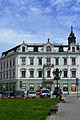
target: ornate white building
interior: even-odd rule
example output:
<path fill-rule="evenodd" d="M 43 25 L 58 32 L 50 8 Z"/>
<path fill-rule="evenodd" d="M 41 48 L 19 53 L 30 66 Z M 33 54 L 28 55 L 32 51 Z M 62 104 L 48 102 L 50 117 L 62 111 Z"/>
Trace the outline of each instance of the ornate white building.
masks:
<path fill-rule="evenodd" d="M 80 55 L 79 44 L 76 43 L 76 38 L 73 32 L 73 28 L 71 26 L 71 31 L 69 36 L 68 39 L 68 43 L 67 45 L 55 44 L 50 43 L 49 39 L 48 38 L 48 42 L 44 44 L 31 43 L 25 44 L 24 42 L 21 44 L 7 51 L 2 53 L 2 55 L 0 59 L 0 90 L 12 91 L 15 90 L 22 90 L 26 91 L 30 89 L 34 90 L 39 89 L 43 86 L 42 85 L 43 80 L 45 81 L 46 87 L 47 88 L 49 88 L 52 92 L 55 88 L 56 90 L 56 80 L 54 80 L 53 71 L 54 69 L 58 68 L 63 71 L 62 72 L 61 76 L 61 80 L 59 80 L 59 84 L 58 86 L 62 89 L 64 93 L 72 93 L 76 92 L 76 78 L 78 78 L 80 82 Z M 79 92 L 80 90 L 80 85 L 79 87 Z"/>

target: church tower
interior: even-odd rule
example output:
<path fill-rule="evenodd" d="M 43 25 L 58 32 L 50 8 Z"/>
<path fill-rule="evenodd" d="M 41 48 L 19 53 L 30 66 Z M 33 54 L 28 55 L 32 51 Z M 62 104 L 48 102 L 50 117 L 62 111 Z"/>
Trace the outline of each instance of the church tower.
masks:
<path fill-rule="evenodd" d="M 70 44 L 75 43 L 76 45 L 76 38 L 73 31 L 73 26 L 71 26 L 71 32 L 68 38 L 68 44 L 70 47 Z"/>

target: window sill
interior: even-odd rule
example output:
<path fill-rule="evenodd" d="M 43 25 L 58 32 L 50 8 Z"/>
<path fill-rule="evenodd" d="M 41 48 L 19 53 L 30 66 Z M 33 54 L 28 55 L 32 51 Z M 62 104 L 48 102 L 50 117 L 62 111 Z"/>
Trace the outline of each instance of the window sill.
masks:
<path fill-rule="evenodd" d="M 75 79 L 77 77 L 71 77 L 69 78 L 74 78 Z"/>
<path fill-rule="evenodd" d="M 69 78 L 67 77 L 62 77 L 65 78 Z"/>
<path fill-rule="evenodd" d="M 52 78 L 50 77 L 44 77 L 47 78 Z"/>
<path fill-rule="evenodd" d="M 28 77 L 31 78 L 35 78 L 33 77 Z"/>
<path fill-rule="evenodd" d="M 22 78 L 27 78 L 25 77 L 19 77 Z"/>

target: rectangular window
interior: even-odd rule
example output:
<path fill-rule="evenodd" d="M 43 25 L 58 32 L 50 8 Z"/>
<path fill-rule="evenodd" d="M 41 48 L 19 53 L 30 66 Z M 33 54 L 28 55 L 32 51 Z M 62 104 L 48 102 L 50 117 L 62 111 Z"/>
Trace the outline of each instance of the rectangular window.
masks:
<path fill-rule="evenodd" d="M 34 84 L 30 84 L 29 86 L 29 90 L 35 91 L 34 90 Z"/>
<path fill-rule="evenodd" d="M 22 90 L 25 91 L 26 89 L 26 84 L 24 83 L 22 83 Z"/>
<path fill-rule="evenodd" d="M 46 64 L 48 67 L 51 63 L 51 58 L 46 58 Z"/>
<path fill-rule="evenodd" d="M 49 89 L 51 92 L 51 84 L 46 84 L 46 89 Z"/>
<path fill-rule="evenodd" d="M 15 68 L 13 71 L 13 78 L 15 78 Z"/>
<path fill-rule="evenodd" d="M 76 71 L 71 71 L 72 73 L 72 78 L 76 78 Z"/>
<path fill-rule="evenodd" d="M 37 87 L 38 90 L 42 89 L 42 84 L 39 83 Z"/>
<path fill-rule="evenodd" d="M 38 65 L 42 65 L 42 58 L 38 58 Z"/>
<path fill-rule="evenodd" d="M 75 58 L 72 58 L 72 65 L 76 65 L 76 61 Z"/>
<path fill-rule="evenodd" d="M 10 68 L 12 65 L 12 60 L 10 60 Z"/>
<path fill-rule="evenodd" d="M 64 71 L 64 78 L 67 78 L 67 71 Z"/>
<path fill-rule="evenodd" d="M 55 58 L 55 65 L 59 65 L 59 58 Z"/>
<path fill-rule="evenodd" d="M 58 90 L 60 87 L 59 83 L 58 86 L 57 85 L 56 83 L 55 85 L 55 90 L 57 90 L 57 87 L 58 87 Z"/>
<path fill-rule="evenodd" d="M 6 71 L 6 79 L 8 79 L 8 71 Z"/>
<path fill-rule="evenodd" d="M 64 58 L 64 65 L 67 65 L 67 58 Z"/>
<path fill-rule="evenodd" d="M 22 78 L 25 78 L 26 76 L 26 71 L 22 71 Z"/>
<path fill-rule="evenodd" d="M 22 59 L 22 65 L 26 65 L 26 58 L 24 56 Z"/>
<path fill-rule="evenodd" d="M 5 70 L 3 73 L 3 79 L 5 79 Z"/>
<path fill-rule="evenodd" d="M 0 72 L 0 78 L 2 81 L 2 72 Z"/>
<path fill-rule="evenodd" d="M 8 69 L 8 60 L 7 62 L 7 66 L 6 66 Z"/>
<path fill-rule="evenodd" d="M 38 77 L 42 77 L 42 71 L 38 71 Z"/>
<path fill-rule="evenodd" d="M 1 64 L 1 70 L 2 68 L 2 62 Z"/>
<path fill-rule="evenodd" d="M 63 91 L 68 91 L 68 84 L 63 84 Z"/>
<path fill-rule="evenodd" d="M 47 73 L 47 77 L 50 77 L 50 70 L 48 70 Z"/>
<path fill-rule="evenodd" d="M 11 69 L 10 71 L 10 80 L 12 76 L 11 73 Z"/>
<path fill-rule="evenodd" d="M 15 66 L 15 57 L 13 60 L 13 66 Z"/>
<path fill-rule="evenodd" d="M 30 59 L 30 65 L 34 65 L 34 58 L 32 56 Z"/>
<path fill-rule="evenodd" d="M 4 63 L 4 69 L 5 67 L 5 61 Z"/>
<path fill-rule="evenodd" d="M 33 78 L 34 76 L 34 71 L 30 71 L 30 77 Z"/>
<path fill-rule="evenodd" d="M 76 90 L 76 85 L 74 84 L 72 84 L 71 89 L 72 92 L 75 92 Z"/>

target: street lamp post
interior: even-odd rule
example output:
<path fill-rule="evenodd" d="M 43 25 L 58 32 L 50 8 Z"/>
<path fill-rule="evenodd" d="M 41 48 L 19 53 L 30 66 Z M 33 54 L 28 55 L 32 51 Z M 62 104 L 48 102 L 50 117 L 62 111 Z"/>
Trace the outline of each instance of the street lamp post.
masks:
<path fill-rule="evenodd" d="M 45 65 L 43 65 L 43 77 L 42 88 L 46 88 L 45 83 L 45 78 L 44 75 L 45 77 L 44 72 Z"/>
<path fill-rule="evenodd" d="M 57 80 L 57 94 L 58 92 L 58 80 L 60 80 L 60 77 L 62 73 L 63 72 L 59 69 L 57 68 L 53 70 L 54 80 Z M 58 98 L 58 93 L 57 96 Z"/>
<path fill-rule="evenodd" d="M 45 65 L 44 63 L 43 68 L 43 79 L 42 84 L 42 88 L 46 88 L 45 75 L 45 68 L 53 68 L 55 66 L 53 64 Z"/>

